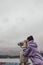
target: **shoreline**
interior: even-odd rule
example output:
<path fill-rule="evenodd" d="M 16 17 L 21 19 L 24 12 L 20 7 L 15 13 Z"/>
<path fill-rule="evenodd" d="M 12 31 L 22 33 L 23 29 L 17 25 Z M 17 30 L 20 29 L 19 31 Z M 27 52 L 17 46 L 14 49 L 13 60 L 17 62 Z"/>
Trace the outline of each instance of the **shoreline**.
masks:
<path fill-rule="evenodd" d="M 15 62 L 19 63 L 19 61 L 20 63 L 19 58 L 12 59 L 8 58 L 6 59 L 0 59 L 0 62 Z"/>

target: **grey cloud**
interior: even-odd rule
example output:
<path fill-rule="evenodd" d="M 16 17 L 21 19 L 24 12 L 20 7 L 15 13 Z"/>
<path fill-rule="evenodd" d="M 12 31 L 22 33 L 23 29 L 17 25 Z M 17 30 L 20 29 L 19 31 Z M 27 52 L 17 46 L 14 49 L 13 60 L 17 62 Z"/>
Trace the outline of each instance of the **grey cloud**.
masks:
<path fill-rule="evenodd" d="M 8 23 L 9 22 L 9 18 L 6 18 L 1 21 L 4 23 Z"/>
<path fill-rule="evenodd" d="M 29 35 L 32 34 L 37 37 L 37 36 L 39 32 L 39 37 L 42 36 L 40 34 L 41 32 L 43 36 L 43 28 L 42 30 L 43 26 L 43 1 L 41 0 L 3 0 L 5 1 L 1 0 L 0 1 L 0 8 L 1 6 L 0 11 L 0 19 L 2 19 L 2 21 L 0 21 L 0 39 L 1 43 L 0 41 L 0 47 L 4 45 L 3 44 L 7 47 L 7 46 L 10 47 L 12 46 L 12 48 L 15 44 L 15 47 L 17 43 L 15 42 L 18 42 L 24 39 Z M 42 40 L 40 41 L 42 41 L 41 44 L 43 41 Z M 40 40 L 40 39 L 39 39 L 39 40 Z"/>

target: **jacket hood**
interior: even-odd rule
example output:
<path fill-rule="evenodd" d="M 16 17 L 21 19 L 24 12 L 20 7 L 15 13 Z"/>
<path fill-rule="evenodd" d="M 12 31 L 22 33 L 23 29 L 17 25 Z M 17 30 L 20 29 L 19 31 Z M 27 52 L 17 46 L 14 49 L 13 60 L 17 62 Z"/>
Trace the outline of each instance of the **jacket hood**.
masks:
<path fill-rule="evenodd" d="M 37 48 L 37 45 L 34 41 L 34 40 L 30 41 L 28 43 L 29 46 Z"/>

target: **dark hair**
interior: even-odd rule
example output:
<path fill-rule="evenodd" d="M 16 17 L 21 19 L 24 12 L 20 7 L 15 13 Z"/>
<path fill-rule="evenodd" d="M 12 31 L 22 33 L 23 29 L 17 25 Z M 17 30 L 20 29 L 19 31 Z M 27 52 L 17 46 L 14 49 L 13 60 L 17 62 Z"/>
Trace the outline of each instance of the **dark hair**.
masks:
<path fill-rule="evenodd" d="M 33 36 L 29 36 L 28 38 L 27 36 L 27 40 L 32 41 L 30 40 L 34 40 Z"/>

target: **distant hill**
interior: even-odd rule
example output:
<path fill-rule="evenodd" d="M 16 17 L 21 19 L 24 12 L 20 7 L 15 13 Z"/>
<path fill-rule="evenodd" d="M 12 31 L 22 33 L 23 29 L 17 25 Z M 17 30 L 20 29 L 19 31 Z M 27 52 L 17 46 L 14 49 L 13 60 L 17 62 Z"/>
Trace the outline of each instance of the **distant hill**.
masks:
<path fill-rule="evenodd" d="M 17 55 L 19 56 L 14 56 L 4 55 L 0 55 L 0 58 L 19 58 L 21 56 Z"/>

